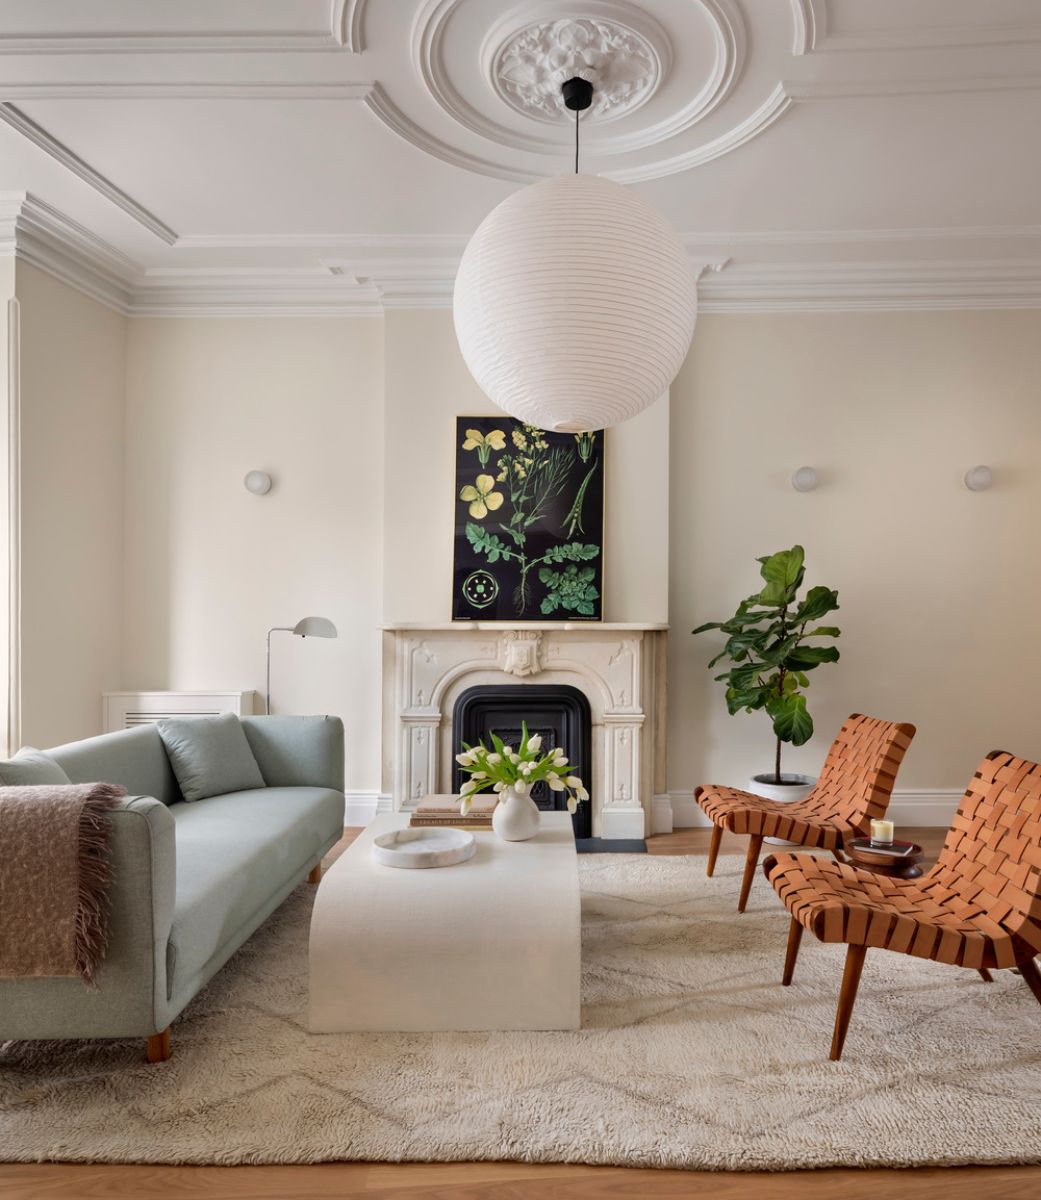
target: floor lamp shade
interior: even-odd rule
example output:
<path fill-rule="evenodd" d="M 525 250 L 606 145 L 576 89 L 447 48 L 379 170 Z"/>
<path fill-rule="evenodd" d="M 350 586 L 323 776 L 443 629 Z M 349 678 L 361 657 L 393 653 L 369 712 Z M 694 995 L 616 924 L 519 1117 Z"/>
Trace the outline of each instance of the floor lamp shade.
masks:
<path fill-rule="evenodd" d="M 459 347 L 471 373 L 490 399 L 510 415 L 543 429 L 568 433 L 611 427 L 636 415 L 665 393 L 687 355 L 696 319 L 696 283 L 684 248 L 664 216 L 631 189 L 597 176 L 571 173 L 517 191 L 490 213 L 467 244 L 458 271 L 454 294 L 454 318 Z"/>

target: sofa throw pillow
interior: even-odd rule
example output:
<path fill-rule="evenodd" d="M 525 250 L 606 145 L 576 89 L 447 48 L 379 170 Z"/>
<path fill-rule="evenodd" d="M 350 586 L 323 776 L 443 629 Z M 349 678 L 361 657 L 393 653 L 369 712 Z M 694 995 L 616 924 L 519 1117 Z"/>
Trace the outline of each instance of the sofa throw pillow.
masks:
<path fill-rule="evenodd" d="M 0 786 L 68 785 L 72 782 L 62 767 L 42 752 L 31 747 L 24 747 L 10 760 L 0 762 Z"/>
<path fill-rule="evenodd" d="M 37 787 L 43 784 L 71 784 L 71 780 L 52 758 L 48 758 L 42 750 L 35 750 L 30 746 L 23 746 L 14 757 L 0 763 L 0 785 L 7 787 Z"/>
<path fill-rule="evenodd" d="M 197 801 L 225 793 L 264 787 L 265 782 L 238 718 L 231 713 L 217 716 L 161 720 L 157 727 L 185 801 Z"/>

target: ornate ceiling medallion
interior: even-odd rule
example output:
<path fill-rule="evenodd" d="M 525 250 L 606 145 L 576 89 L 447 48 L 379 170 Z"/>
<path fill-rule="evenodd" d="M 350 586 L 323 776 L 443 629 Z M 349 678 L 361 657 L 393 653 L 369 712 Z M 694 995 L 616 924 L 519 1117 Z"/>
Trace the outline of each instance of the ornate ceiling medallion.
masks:
<path fill-rule="evenodd" d="M 565 111 L 561 95 L 562 82 L 576 76 L 594 84 L 594 101 L 587 117 L 608 120 L 633 111 L 649 98 L 659 83 L 663 69 L 658 55 L 649 41 L 630 27 L 602 18 L 586 17 L 536 21 L 511 34 L 499 47 L 492 60 L 492 84 L 505 103 L 527 116 L 558 123 Z"/>

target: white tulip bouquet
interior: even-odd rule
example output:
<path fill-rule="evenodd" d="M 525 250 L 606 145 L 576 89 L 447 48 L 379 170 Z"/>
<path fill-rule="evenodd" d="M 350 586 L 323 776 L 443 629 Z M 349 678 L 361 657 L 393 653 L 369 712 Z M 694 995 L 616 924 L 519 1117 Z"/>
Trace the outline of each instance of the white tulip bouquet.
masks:
<path fill-rule="evenodd" d="M 471 777 L 463 784 L 460 810 L 463 815 L 469 812 L 474 795 L 490 789 L 499 795 L 511 786 L 520 796 L 526 794 L 533 785 L 544 780 L 553 792 L 566 792 L 567 810 L 574 814 L 578 803 L 589 800 L 589 793 L 562 750 L 558 747 L 542 754 L 542 737 L 538 734 L 529 736 L 526 725 L 522 721 L 522 738 L 517 750 L 505 744 L 495 733 L 491 733 L 492 749 L 486 748 L 482 741 L 472 747 L 463 742 L 464 749 L 455 759 Z"/>

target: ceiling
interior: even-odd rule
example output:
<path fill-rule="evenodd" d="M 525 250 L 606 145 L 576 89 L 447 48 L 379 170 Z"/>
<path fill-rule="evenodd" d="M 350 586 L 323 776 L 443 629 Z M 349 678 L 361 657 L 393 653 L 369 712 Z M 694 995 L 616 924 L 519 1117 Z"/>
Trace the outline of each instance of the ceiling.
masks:
<path fill-rule="evenodd" d="M 572 168 L 574 126 L 557 101 L 558 79 L 577 70 L 597 84 L 596 106 L 584 119 L 582 166 L 634 186 L 669 217 L 689 247 L 703 309 L 725 311 L 1041 306 L 1041 155 L 1041 2 L 1033 0 L 347 0 L 0 0 L 0 243 L 130 314 L 367 312 L 449 303 L 455 266 L 467 237 L 491 208 L 518 186 Z"/>

